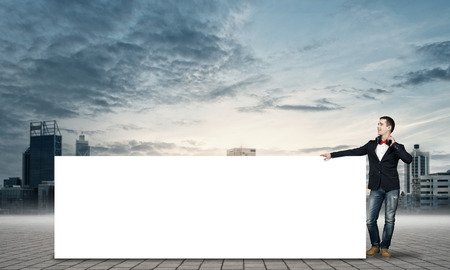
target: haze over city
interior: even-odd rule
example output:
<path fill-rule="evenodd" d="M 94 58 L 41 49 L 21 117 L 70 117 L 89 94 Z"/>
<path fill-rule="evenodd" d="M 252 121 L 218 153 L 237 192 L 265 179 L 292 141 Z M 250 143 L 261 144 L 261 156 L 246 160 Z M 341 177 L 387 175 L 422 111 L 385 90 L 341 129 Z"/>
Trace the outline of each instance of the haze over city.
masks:
<path fill-rule="evenodd" d="M 226 149 L 240 146 L 255 148 L 258 155 L 314 155 L 359 146 L 376 137 L 378 117 L 385 115 L 393 117 L 397 124 L 393 136 L 411 152 L 415 143 L 431 154 L 431 172 L 450 171 L 450 114 L 449 97 L 450 65 L 450 1 L 407 1 L 0 1 L 0 136 L 0 179 L 21 175 L 22 155 L 29 145 L 29 123 L 33 121 L 57 120 L 63 139 L 63 155 L 75 155 L 75 141 L 83 131 L 91 147 L 91 155 L 226 155 Z"/>

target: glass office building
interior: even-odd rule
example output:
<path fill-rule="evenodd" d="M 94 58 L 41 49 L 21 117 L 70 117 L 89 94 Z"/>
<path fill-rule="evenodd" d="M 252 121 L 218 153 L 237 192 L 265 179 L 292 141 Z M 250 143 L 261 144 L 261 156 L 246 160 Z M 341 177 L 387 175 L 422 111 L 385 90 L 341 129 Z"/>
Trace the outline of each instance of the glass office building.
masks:
<path fill-rule="evenodd" d="M 62 152 L 62 137 L 57 124 L 56 121 L 43 121 L 41 122 L 34 122 L 30 123 L 30 137 L 29 160 L 29 187 L 37 191 L 39 184 L 43 183 L 43 181 L 54 181 L 54 156 L 61 156 Z"/>

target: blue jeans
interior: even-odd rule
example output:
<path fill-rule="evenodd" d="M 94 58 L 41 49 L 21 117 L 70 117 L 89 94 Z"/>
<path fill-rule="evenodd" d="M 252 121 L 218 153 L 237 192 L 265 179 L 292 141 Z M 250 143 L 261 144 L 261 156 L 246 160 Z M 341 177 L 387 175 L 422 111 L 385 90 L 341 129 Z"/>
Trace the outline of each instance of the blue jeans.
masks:
<path fill-rule="evenodd" d="M 384 249 L 388 249 L 391 243 L 391 239 L 393 234 L 395 221 L 395 216 L 398 204 L 399 190 L 397 189 L 386 192 L 380 187 L 376 190 L 370 190 L 367 214 L 367 219 L 366 221 L 372 247 L 375 247 Z M 378 231 L 377 221 L 379 214 L 383 201 L 385 201 L 385 223 L 383 231 L 382 240 L 380 244 L 379 229 Z"/>

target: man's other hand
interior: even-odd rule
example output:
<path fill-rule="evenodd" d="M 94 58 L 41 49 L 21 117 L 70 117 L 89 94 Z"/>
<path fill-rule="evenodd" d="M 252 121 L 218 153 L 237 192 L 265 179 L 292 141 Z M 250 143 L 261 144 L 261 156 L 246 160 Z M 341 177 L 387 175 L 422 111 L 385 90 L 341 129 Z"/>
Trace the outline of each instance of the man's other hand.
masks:
<path fill-rule="evenodd" d="M 319 155 L 325 157 L 324 160 L 327 160 L 331 158 L 331 154 L 329 153 L 327 153 Z"/>
<path fill-rule="evenodd" d="M 391 144 L 388 146 L 392 146 L 395 141 L 395 139 L 391 136 L 386 140 L 391 140 Z"/>

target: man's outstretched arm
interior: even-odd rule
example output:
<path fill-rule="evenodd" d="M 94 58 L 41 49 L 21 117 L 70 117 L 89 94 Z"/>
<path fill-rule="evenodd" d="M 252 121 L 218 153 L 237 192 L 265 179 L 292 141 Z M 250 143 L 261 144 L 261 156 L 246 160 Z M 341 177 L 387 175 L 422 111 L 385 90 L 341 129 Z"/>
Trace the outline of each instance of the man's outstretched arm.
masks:
<path fill-rule="evenodd" d="M 327 160 L 333 157 L 354 156 L 359 156 L 366 155 L 367 153 L 367 147 L 369 143 L 368 141 L 368 143 L 358 148 L 347 150 L 340 151 L 329 153 L 319 155 L 324 157 L 324 160 Z"/>

